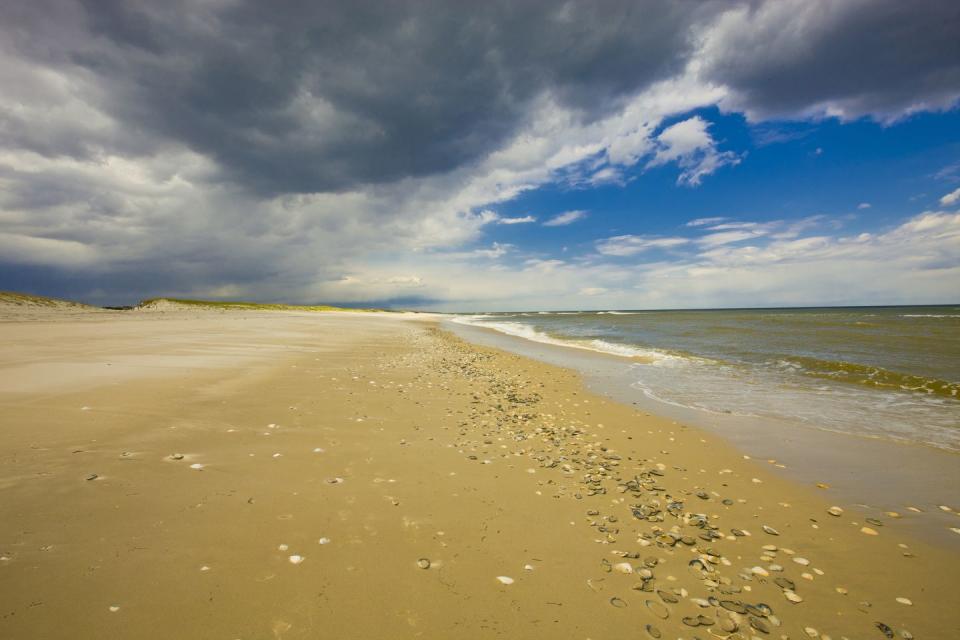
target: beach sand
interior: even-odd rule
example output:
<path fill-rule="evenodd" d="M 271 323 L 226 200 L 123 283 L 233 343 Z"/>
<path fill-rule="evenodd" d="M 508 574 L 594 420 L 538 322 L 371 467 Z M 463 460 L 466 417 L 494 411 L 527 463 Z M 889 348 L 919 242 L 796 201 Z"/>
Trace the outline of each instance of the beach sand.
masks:
<path fill-rule="evenodd" d="M 830 502 L 830 493 L 792 482 L 715 436 L 589 393 L 574 372 L 455 339 L 424 315 L 173 311 L 169 313 L 33 311 L 28 321 L 14 313 L 0 314 L 0 638 L 689 638 L 910 638 L 960 638 L 960 616 L 953 578 L 960 568 L 957 548 L 917 541 L 895 516 L 868 523 L 854 505 Z"/>

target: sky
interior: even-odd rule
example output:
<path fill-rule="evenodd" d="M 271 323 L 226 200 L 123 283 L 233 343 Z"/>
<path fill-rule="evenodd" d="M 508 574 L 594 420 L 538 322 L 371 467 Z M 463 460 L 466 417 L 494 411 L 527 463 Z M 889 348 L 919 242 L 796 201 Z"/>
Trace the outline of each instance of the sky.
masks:
<path fill-rule="evenodd" d="M 621 309 L 960 303 L 960 4 L 953 0 L 814 0 L 570 2 L 421 2 L 33 0 L 7 4 L 0 26 L 0 288 L 103 304 L 128 304 L 154 296 L 386 306 L 444 310 Z"/>

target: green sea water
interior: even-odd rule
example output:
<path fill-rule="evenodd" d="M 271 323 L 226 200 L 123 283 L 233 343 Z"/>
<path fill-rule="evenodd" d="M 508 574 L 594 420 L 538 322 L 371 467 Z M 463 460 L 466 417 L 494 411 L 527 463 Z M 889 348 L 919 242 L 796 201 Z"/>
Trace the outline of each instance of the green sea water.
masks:
<path fill-rule="evenodd" d="M 960 306 L 926 306 L 918 307 L 882 307 L 668 311 L 620 311 L 499 313 L 460 317 L 459 322 L 481 325 L 523 338 L 573 348 L 588 349 L 630 359 L 634 389 L 652 399 L 703 411 L 797 420 L 819 428 L 915 442 L 960 451 Z"/>

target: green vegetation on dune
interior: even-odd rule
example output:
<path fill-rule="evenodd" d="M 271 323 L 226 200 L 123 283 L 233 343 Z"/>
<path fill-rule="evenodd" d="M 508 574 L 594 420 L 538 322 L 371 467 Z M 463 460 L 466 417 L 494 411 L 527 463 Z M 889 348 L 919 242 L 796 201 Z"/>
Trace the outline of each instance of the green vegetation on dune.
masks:
<path fill-rule="evenodd" d="M 0 291 L 0 303 L 10 304 L 18 306 L 65 307 L 92 308 L 86 304 L 71 301 L 47 297 L 8 291 Z"/>
<path fill-rule="evenodd" d="M 107 307 L 108 309 L 117 310 L 144 309 L 185 307 L 224 310 L 285 311 L 317 312 L 334 311 L 370 312 L 387 311 L 383 309 L 367 308 L 363 309 L 339 307 L 327 305 L 298 305 L 278 303 L 261 303 L 245 301 L 219 301 L 159 297 L 143 300 L 135 307 Z M 0 291 L 0 305 L 27 308 L 35 307 L 83 310 L 101 310 L 101 308 L 66 300 L 9 291 Z"/>
<path fill-rule="evenodd" d="M 174 305 L 231 310 L 256 310 L 279 311 L 309 311 L 313 312 L 334 311 L 369 312 L 384 311 L 383 309 L 365 309 L 338 307 L 326 305 L 296 305 L 277 303 L 262 303 L 242 301 L 217 301 L 171 298 L 153 298 L 142 301 L 138 307 L 146 307 L 160 303 L 169 303 Z"/>

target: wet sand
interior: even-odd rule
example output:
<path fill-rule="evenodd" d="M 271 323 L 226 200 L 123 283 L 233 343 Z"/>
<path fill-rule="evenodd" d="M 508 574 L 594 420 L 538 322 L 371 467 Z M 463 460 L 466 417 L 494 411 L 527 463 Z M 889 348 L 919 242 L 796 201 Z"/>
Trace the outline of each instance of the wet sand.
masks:
<path fill-rule="evenodd" d="M 458 340 L 424 319 L 390 315 L 196 312 L 148 316 L 124 313 L 0 322 L 0 638 L 434 638 L 771 637 L 884 638 L 887 628 L 895 637 L 948 638 L 960 635 L 953 584 L 960 557 L 954 550 L 917 541 L 896 517 L 867 524 L 857 508 L 841 503 L 841 516 L 826 513 L 835 504 L 709 434 L 592 394 L 573 371 Z"/>

